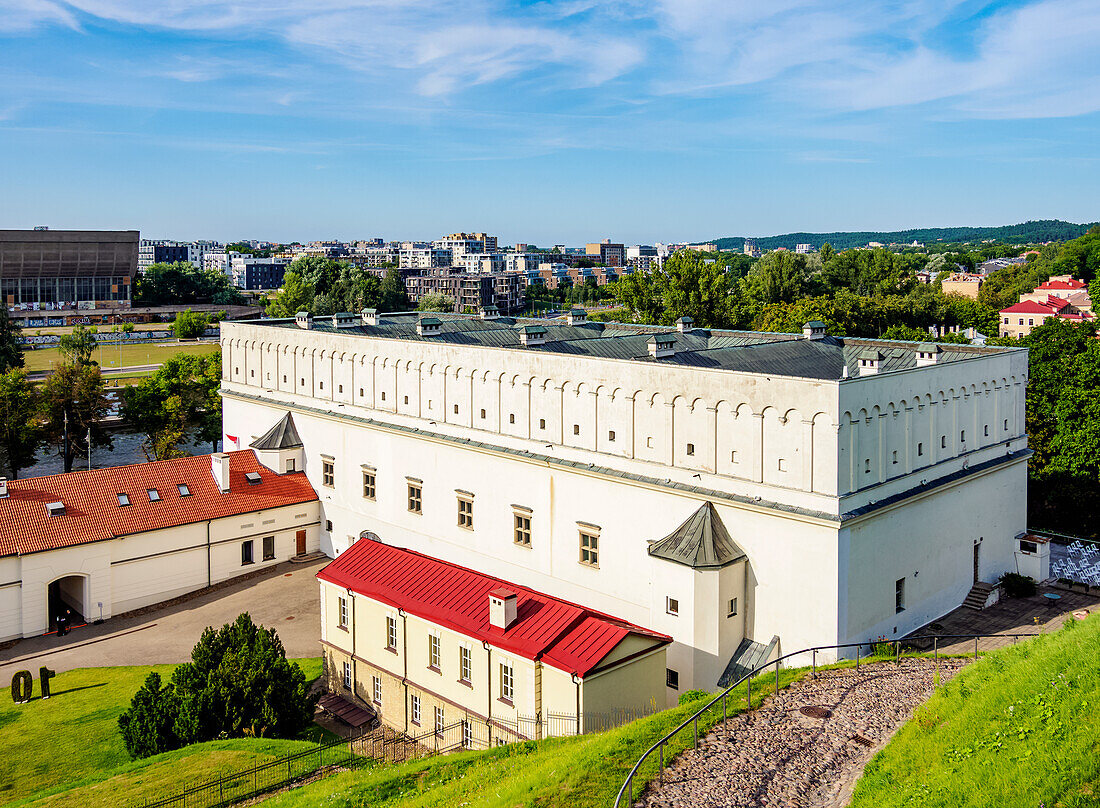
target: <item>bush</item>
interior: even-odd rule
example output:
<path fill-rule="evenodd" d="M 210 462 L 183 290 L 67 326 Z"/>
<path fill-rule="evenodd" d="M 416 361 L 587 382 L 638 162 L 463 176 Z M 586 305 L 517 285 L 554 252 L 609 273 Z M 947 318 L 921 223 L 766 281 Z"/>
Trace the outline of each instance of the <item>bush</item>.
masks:
<path fill-rule="evenodd" d="M 999 582 L 1008 596 L 1012 598 L 1028 597 L 1036 594 L 1037 590 L 1037 585 L 1035 580 L 1030 577 L 1017 573 L 1008 572 L 1004 574 L 1000 577 Z"/>
<path fill-rule="evenodd" d="M 678 704 L 683 705 L 703 698 L 711 695 L 709 692 L 701 689 L 692 689 L 685 692 L 679 696 Z"/>
<path fill-rule="evenodd" d="M 178 314 L 171 327 L 177 339 L 192 339 L 202 336 L 209 323 L 209 319 L 207 315 L 188 309 Z"/>
<path fill-rule="evenodd" d="M 159 676 L 152 674 L 135 696 L 130 709 L 118 719 L 128 752 L 137 759 L 197 742 L 236 737 L 268 737 L 293 738 L 310 726 L 319 695 L 311 694 L 303 672 L 286 658 L 285 651 L 274 629 L 258 627 L 245 612 L 234 622 L 219 629 L 207 628 L 191 653 L 191 662 L 178 666 L 172 674 L 172 684 L 161 689 Z"/>
<path fill-rule="evenodd" d="M 182 745 L 176 732 L 175 725 L 178 709 L 178 698 L 171 683 L 162 687 L 160 675 L 154 672 L 149 674 L 143 686 L 133 697 L 130 708 L 119 717 L 118 724 L 126 747 L 132 758 L 141 758 L 178 748 Z"/>

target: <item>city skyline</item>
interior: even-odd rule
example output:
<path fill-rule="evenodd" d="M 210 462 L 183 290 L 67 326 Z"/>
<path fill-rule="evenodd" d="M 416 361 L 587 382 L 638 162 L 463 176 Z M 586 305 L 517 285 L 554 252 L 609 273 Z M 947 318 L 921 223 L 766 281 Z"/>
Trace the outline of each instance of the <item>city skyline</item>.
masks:
<path fill-rule="evenodd" d="M 1091 49 L 1100 30 L 1100 8 L 1083 0 L 1042 0 L 1020 3 L 778 4 L 765 11 L 743 4 L 696 2 L 565 4 L 346 2 L 249 6 L 184 0 L 153 9 L 127 0 L 2 0 L 0 19 L 0 172 L 6 180 L 0 213 L 7 227 L 140 229 L 148 237 L 296 240 L 382 236 L 388 239 L 431 238 L 458 230 L 489 230 L 506 242 L 579 244 L 606 236 L 622 242 L 701 241 L 722 236 L 1009 223 L 1037 219 L 1094 220 L 1100 71 Z"/>

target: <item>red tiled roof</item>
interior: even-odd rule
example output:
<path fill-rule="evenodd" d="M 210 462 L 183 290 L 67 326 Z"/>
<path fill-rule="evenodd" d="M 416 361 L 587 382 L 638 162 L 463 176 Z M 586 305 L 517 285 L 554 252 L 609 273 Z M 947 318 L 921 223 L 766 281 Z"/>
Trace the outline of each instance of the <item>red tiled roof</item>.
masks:
<path fill-rule="evenodd" d="M 626 636 L 636 634 L 667 645 L 672 638 L 586 608 L 506 581 L 414 552 L 362 538 L 316 574 L 319 579 L 353 591 L 528 659 L 538 660 L 581 677 L 592 671 Z M 505 631 L 489 624 L 489 594 L 502 587 L 517 594 L 517 620 Z"/>
<path fill-rule="evenodd" d="M 205 455 L 10 481 L 8 485 L 9 496 L 0 500 L 0 557 L 38 552 L 267 509 L 318 500 L 316 494 L 303 472 L 280 475 L 261 465 L 251 450 L 230 452 L 230 492 L 222 493 L 212 475 L 210 455 Z M 60 501 L 65 505 L 65 515 L 48 516 L 45 504 Z M 261 482 L 251 485 L 244 476 L 251 472 L 259 473 Z M 127 493 L 131 504 L 120 507 L 117 493 Z M 147 490 L 156 488 L 161 499 L 151 503 Z M 181 496 L 176 485 L 183 483 L 190 489 L 190 496 Z"/>

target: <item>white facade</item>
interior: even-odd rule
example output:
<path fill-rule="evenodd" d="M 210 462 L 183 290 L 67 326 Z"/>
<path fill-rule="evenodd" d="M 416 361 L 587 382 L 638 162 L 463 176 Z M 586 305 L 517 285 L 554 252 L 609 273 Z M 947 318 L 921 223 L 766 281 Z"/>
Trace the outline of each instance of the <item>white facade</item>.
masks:
<path fill-rule="evenodd" d="M 824 379 L 669 363 L 383 335 L 295 329 L 276 324 L 227 323 L 222 332 L 224 428 L 229 434 L 258 434 L 290 410 L 304 442 L 306 474 L 321 494 L 323 517 L 334 525 L 321 536 L 323 550 L 335 556 L 366 531 L 393 543 L 597 608 L 674 636 L 667 663 L 679 675 L 680 687 L 713 687 L 743 638 L 763 643 L 778 635 L 783 653 L 807 646 L 900 636 L 958 606 L 973 583 L 974 545 L 980 545 L 979 577 L 989 582 L 1013 566 L 1014 540 L 1026 524 L 1026 436 L 1022 425 L 1027 352 L 1001 349 L 972 350 L 959 360 L 887 371 L 876 362 Z M 665 537 L 709 500 L 748 562 L 704 571 L 648 555 L 648 543 Z M 581 564 L 581 534 L 599 536 L 599 566 Z M 455 513 L 460 495 L 473 502 L 474 530 L 459 526 Z M 514 518 L 530 513 L 531 545 L 514 542 Z M 420 491 L 421 512 L 409 512 L 409 485 Z M 333 485 L 321 481 L 323 459 L 334 467 Z M 374 499 L 363 497 L 364 473 L 374 479 Z"/>
<path fill-rule="evenodd" d="M 436 247 L 402 247 L 399 252 L 399 266 L 403 268 L 426 269 L 450 266 L 452 261 L 452 254 L 450 250 Z"/>

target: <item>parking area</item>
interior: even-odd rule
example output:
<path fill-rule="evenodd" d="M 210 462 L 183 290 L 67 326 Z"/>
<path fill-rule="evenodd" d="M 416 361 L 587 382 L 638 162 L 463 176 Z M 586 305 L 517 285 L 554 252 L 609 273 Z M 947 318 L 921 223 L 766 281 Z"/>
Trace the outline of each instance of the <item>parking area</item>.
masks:
<path fill-rule="evenodd" d="M 7 682 L 15 671 L 45 666 L 59 672 L 76 668 L 177 663 L 189 660 L 191 650 L 205 628 L 231 622 L 242 612 L 248 612 L 258 624 L 276 629 L 290 658 L 319 656 L 320 619 L 318 586 L 314 576 L 330 559 L 321 559 L 305 564 L 281 563 L 265 574 L 192 596 L 180 602 L 144 610 L 140 614 L 108 620 L 101 624 L 78 627 L 63 637 L 49 635 L 21 640 L 0 652 L 0 682 Z"/>

